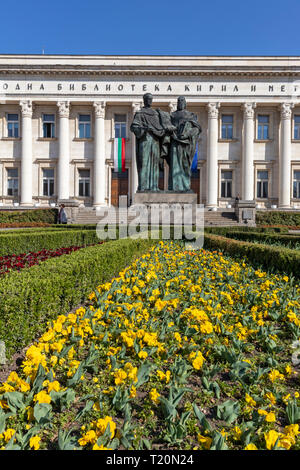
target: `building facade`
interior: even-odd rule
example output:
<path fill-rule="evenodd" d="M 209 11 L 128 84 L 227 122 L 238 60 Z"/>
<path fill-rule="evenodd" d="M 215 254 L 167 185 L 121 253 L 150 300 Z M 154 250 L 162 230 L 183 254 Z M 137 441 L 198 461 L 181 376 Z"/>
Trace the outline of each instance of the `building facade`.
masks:
<path fill-rule="evenodd" d="M 137 188 L 137 175 L 135 157 L 135 139 L 129 128 L 134 114 L 142 105 L 142 96 L 147 92 L 154 94 L 153 106 L 170 112 L 176 109 L 177 96 L 184 95 L 187 101 L 187 108 L 197 114 L 202 130 L 198 145 L 198 165 L 192 176 L 192 189 L 198 194 L 198 202 L 208 207 L 230 207 L 238 194 L 241 199 L 255 201 L 258 208 L 300 209 L 300 57 L 217 57 L 167 56 L 63 56 L 41 55 L 0 55 L 0 206 L 47 207 L 62 201 L 75 201 L 84 206 L 118 205 L 120 195 L 127 195 L 129 205 Z M 119 172 L 114 169 L 114 140 L 117 136 L 125 139 L 125 171 Z M 168 170 L 166 163 L 161 170 L 159 187 L 167 190 Z"/>

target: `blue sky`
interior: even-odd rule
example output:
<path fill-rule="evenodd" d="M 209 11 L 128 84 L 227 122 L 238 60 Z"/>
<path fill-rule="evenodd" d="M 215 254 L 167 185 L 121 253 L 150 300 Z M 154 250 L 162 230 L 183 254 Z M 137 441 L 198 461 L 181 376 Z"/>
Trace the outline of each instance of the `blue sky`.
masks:
<path fill-rule="evenodd" d="M 1 1 L 0 53 L 39 54 L 44 50 L 45 54 L 109 54 L 199 55 L 300 55 L 299 25 L 300 21 L 300 0 L 222 0 L 147 0 L 38 0 Z"/>

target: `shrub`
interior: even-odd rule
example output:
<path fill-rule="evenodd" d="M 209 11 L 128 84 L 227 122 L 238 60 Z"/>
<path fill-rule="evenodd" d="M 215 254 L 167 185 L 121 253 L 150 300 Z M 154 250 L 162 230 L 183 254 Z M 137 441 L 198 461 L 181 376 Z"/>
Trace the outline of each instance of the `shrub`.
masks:
<path fill-rule="evenodd" d="M 43 222 L 51 224 L 56 223 L 58 213 L 58 209 L 52 208 L 46 209 L 40 209 L 8 211 L 4 210 L 0 210 L 0 223 L 31 222 Z"/>
<path fill-rule="evenodd" d="M 19 272 L 12 272 L 3 277 L 0 281 L 0 339 L 5 342 L 8 357 L 28 344 L 44 331 L 48 321 L 55 318 L 60 314 L 66 314 L 75 307 L 84 302 L 90 292 L 99 284 L 109 280 L 135 259 L 154 245 L 156 241 L 145 239 L 122 239 L 124 240 L 112 241 L 101 245 L 89 247 L 61 257 L 48 260 L 39 265 L 24 269 Z"/>
<path fill-rule="evenodd" d="M 51 224 L 44 222 L 13 222 L 11 223 L 0 223 L 0 228 L 27 228 L 43 227 L 50 227 L 51 225 Z"/>
<path fill-rule="evenodd" d="M 300 237 L 295 235 L 280 234 L 270 233 L 251 232 L 229 231 L 226 234 L 227 237 L 245 241 L 252 242 L 256 241 L 257 242 L 270 244 L 274 243 L 285 245 L 290 245 L 300 242 Z"/>
<path fill-rule="evenodd" d="M 300 211 L 295 212 L 285 211 L 256 211 L 256 223 L 266 225 L 275 225 L 298 226 L 300 225 Z"/>
<path fill-rule="evenodd" d="M 65 230 L 42 230 L 38 231 L 15 233 L 4 234 L 0 235 L 0 256 L 12 254 L 18 254 L 31 251 L 38 251 L 44 249 L 55 249 L 63 247 L 68 247 L 73 245 L 84 246 L 91 244 L 98 243 L 99 241 L 95 230 L 73 230 L 69 231 Z"/>

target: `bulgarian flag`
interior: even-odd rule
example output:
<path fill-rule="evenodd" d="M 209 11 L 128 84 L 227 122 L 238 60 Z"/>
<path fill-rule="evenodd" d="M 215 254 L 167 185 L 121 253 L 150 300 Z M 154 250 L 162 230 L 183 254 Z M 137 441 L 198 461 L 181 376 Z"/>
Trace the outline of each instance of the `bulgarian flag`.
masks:
<path fill-rule="evenodd" d="M 115 138 L 114 141 L 114 171 L 121 172 L 125 172 L 125 138 Z"/>

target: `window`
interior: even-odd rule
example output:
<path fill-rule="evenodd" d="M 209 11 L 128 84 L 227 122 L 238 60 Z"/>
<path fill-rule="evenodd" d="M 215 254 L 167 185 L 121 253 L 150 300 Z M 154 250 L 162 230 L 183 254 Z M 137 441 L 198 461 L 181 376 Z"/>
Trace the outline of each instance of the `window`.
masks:
<path fill-rule="evenodd" d="M 7 136 L 13 138 L 18 138 L 19 136 L 19 115 L 17 114 L 9 114 L 11 113 L 7 114 Z"/>
<path fill-rule="evenodd" d="M 221 173 L 221 197 L 224 198 L 231 198 L 232 196 L 232 171 L 224 170 L 222 170 Z"/>
<path fill-rule="evenodd" d="M 269 138 L 269 115 L 258 115 L 258 128 L 257 139 L 260 140 L 268 140 Z"/>
<path fill-rule="evenodd" d="M 55 136 L 55 115 L 53 114 L 43 114 L 43 138 L 54 138 Z"/>
<path fill-rule="evenodd" d="M 53 196 L 54 194 L 54 169 L 52 168 L 46 168 L 42 170 L 43 172 L 43 196 Z"/>
<path fill-rule="evenodd" d="M 300 140 L 300 115 L 294 115 L 294 140 Z"/>
<path fill-rule="evenodd" d="M 91 137 L 91 116 L 89 115 L 85 115 L 81 114 L 80 116 L 79 114 L 79 138 L 82 139 L 86 139 Z"/>
<path fill-rule="evenodd" d="M 223 114 L 222 117 L 222 121 L 221 138 L 224 139 L 230 140 L 233 139 L 233 115 L 227 115 Z"/>
<path fill-rule="evenodd" d="M 14 196 L 12 197 L 18 196 L 18 189 L 19 183 L 18 185 L 19 180 L 18 175 L 18 169 L 16 168 L 11 168 L 7 169 L 7 195 L 10 196 Z"/>
<path fill-rule="evenodd" d="M 115 114 L 114 118 L 115 132 L 115 137 L 118 138 L 126 138 L 126 115 L 120 114 Z"/>
<path fill-rule="evenodd" d="M 80 169 L 78 170 L 79 174 L 79 196 L 84 197 L 89 197 L 90 195 L 90 170 L 88 169 Z"/>
<path fill-rule="evenodd" d="M 300 170 L 295 170 L 293 174 L 293 198 L 300 199 Z"/>
<path fill-rule="evenodd" d="M 268 175 L 268 171 L 262 171 L 260 169 L 257 173 L 257 198 L 268 198 L 268 182 L 269 178 Z"/>

